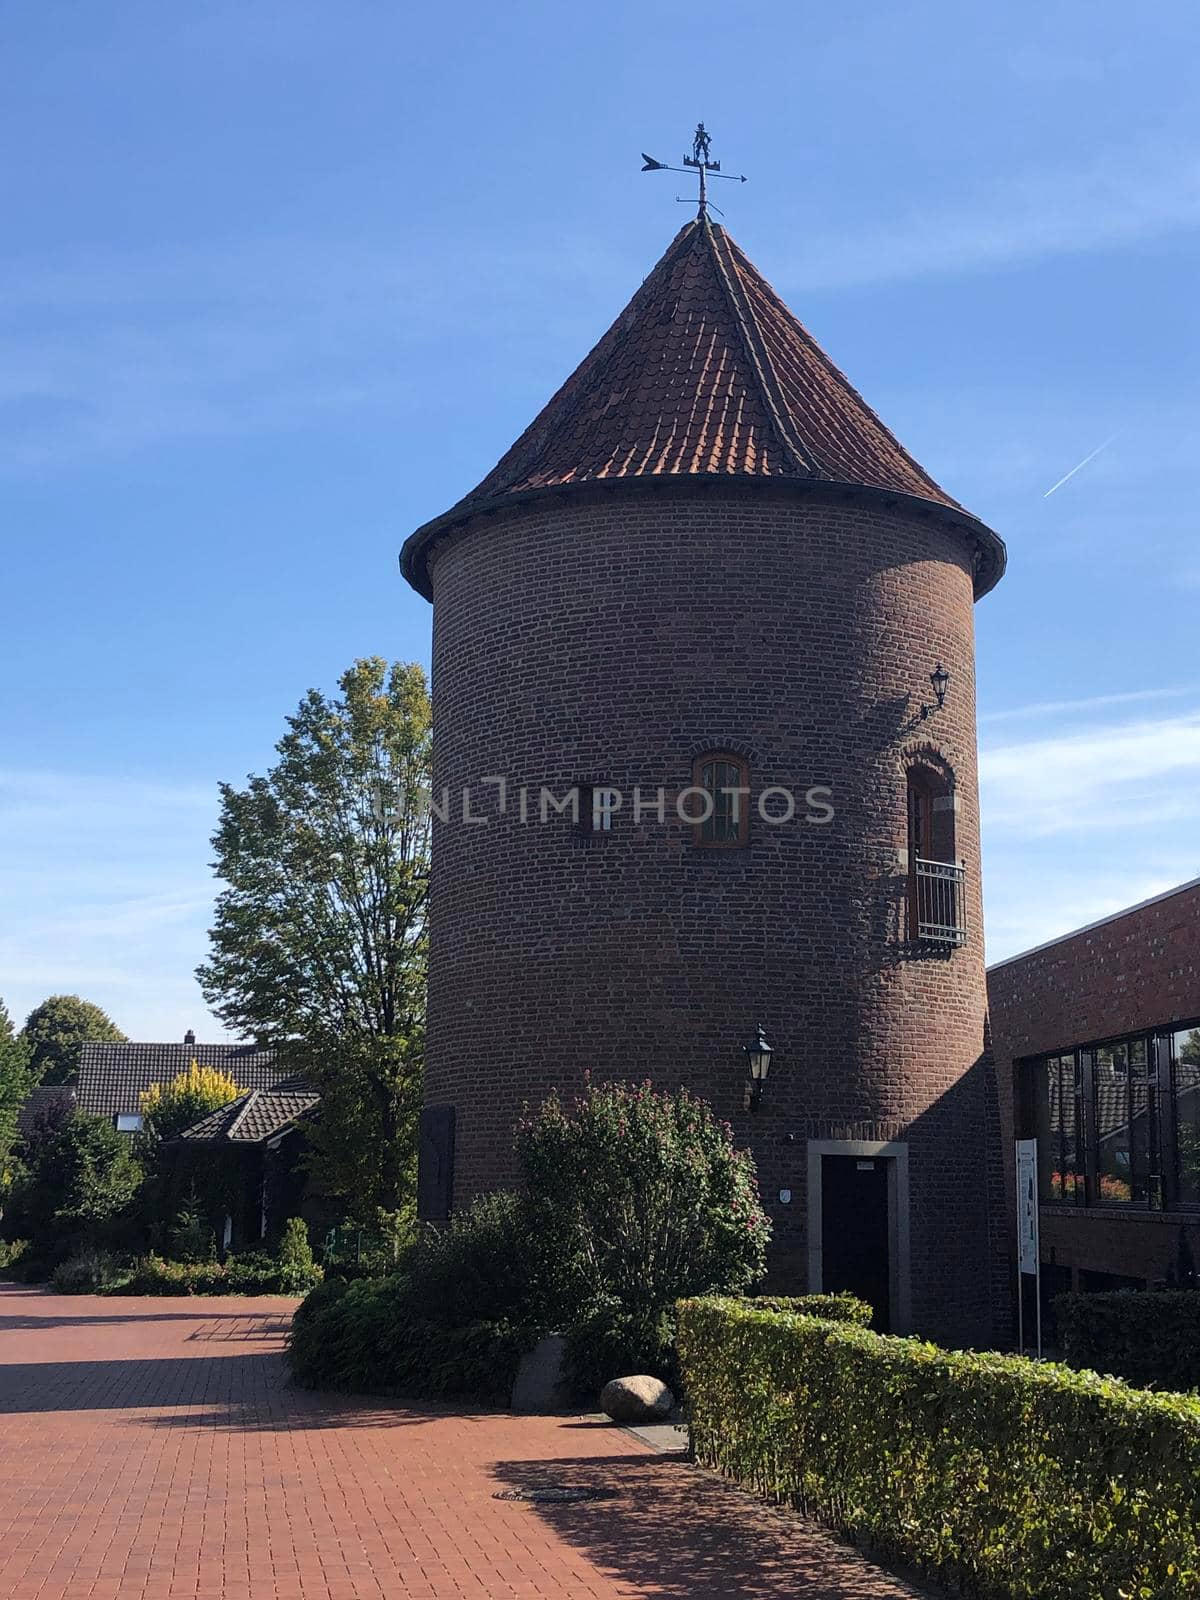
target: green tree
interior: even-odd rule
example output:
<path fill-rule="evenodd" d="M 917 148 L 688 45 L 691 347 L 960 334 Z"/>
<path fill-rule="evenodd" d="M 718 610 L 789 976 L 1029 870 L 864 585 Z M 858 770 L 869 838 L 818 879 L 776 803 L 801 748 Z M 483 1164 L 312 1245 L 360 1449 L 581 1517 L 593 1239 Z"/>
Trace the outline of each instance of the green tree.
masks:
<path fill-rule="evenodd" d="M 72 1083 L 77 1074 L 82 1045 L 88 1042 L 126 1042 L 126 1036 L 100 1007 L 75 995 L 53 995 L 31 1011 L 20 1036 L 31 1045 L 33 1067 L 39 1082 L 49 1085 Z"/>
<path fill-rule="evenodd" d="M 110 1119 L 77 1111 L 51 1122 L 31 1143 L 28 1170 L 19 1195 L 21 1229 L 31 1237 L 36 1253 L 45 1258 L 60 1256 L 71 1248 L 107 1241 L 115 1225 L 130 1215 L 143 1175 L 127 1138 L 117 1132 Z"/>
<path fill-rule="evenodd" d="M 352 1218 L 368 1223 L 402 1214 L 411 1206 L 415 1174 L 415 1127 L 423 1046 L 429 831 L 430 705 L 422 668 L 370 658 L 359 661 L 341 677 L 337 698 L 310 690 L 277 747 L 279 761 L 265 777 L 252 776 L 244 790 L 223 784 L 214 869 L 227 886 L 218 898 L 209 958 L 196 974 L 209 1004 L 231 1028 L 274 1044 L 322 1095 L 321 1113 L 312 1125 L 313 1164 L 325 1190 L 343 1199 Z"/>
<path fill-rule="evenodd" d="M 32 1048 L 27 1040 L 15 1036 L 9 1013 L 0 1000 L 0 1215 L 3 1211 L 6 1196 L 14 1176 L 12 1152 L 16 1141 L 18 1115 L 37 1079 L 32 1066 Z"/>

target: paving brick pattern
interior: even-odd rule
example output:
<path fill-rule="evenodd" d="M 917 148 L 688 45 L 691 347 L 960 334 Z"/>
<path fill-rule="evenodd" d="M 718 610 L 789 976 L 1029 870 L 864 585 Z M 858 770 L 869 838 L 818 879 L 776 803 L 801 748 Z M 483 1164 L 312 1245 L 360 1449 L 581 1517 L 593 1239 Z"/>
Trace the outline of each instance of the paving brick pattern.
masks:
<path fill-rule="evenodd" d="M 917 1594 L 801 1524 L 682 1462 L 655 1455 L 626 1433 L 585 1419 L 531 1418 L 407 1408 L 365 1399 L 310 1395 L 288 1389 L 280 1350 L 291 1303 L 279 1300 L 105 1300 L 0 1286 L 0 1595 L 11 1600 L 353 1600 L 385 1596 L 432 1600 L 611 1600 L 617 1596 L 742 1597 L 747 1600 L 885 1600 Z M 496 1490 L 549 1482 L 607 1490 L 606 1499 L 551 1507 L 495 1500 Z"/>

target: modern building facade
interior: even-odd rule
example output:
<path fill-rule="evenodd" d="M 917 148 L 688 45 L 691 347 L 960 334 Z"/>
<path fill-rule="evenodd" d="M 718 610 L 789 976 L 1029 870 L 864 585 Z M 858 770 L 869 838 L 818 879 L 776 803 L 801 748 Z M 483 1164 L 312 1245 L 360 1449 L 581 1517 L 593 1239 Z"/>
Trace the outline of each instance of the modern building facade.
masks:
<path fill-rule="evenodd" d="M 1062 1290 L 1157 1286 L 1178 1278 L 1181 1260 L 1200 1264 L 1200 879 L 991 967 L 988 974 L 992 1034 L 1002 1097 L 1010 1175 L 1013 1136 L 1038 1139 L 1041 1256 L 1045 1300 Z"/>
<path fill-rule="evenodd" d="M 481 485 L 407 541 L 400 561 L 409 583 L 433 601 L 434 827 L 427 1061 L 419 1204 L 429 1218 L 515 1179 L 511 1132 L 523 1105 L 596 1077 L 690 1086 L 752 1147 L 775 1230 L 772 1276 L 781 1288 L 855 1287 L 875 1300 L 879 1323 L 960 1343 L 993 1339 L 1006 1271 L 998 1109 L 985 1039 L 972 606 L 1003 572 L 1002 541 L 946 494 L 886 429 L 725 232 L 702 214 L 684 227 L 610 330 Z M 745 1046 L 761 1023 L 775 1052 L 759 1107 L 748 1109 Z"/>

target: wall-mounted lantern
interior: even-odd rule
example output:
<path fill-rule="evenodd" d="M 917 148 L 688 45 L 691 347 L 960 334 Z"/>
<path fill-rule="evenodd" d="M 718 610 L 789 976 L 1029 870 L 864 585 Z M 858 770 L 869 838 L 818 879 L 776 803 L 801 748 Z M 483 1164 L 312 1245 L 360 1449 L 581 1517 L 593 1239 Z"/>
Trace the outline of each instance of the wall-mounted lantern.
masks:
<path fill-rule="evenodd" d="M 752 1112 L 757 1112 L 769 1072 L 773 1051 L 765 1036 L 763 1028 L 759 1023 L 755 1039 L 743 1047 L 749 1067 L 750 1079 L 747 1089 L 746 1107 Z"/>
<path fill-rule="evenodd" d="M 929 680 L 934 691 L 936 702 L 936 706 L 921 705 L 921 720 L 926 718 L 935 710 L 943 710 L 950 676 L 948 671 L 939 660 L 929 676 Z"/>

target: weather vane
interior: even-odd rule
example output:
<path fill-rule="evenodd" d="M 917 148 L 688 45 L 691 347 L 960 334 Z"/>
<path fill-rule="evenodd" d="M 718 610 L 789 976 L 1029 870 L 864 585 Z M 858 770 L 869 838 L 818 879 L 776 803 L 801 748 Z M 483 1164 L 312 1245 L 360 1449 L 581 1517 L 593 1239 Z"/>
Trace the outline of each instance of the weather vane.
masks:
<path fill-rule="evenodd" d="M 710 159 L 710 136 L 702 122 L 697 125 L 694 136 L 691 156 L 684 155 L 682 167 L 678 167 L 662 162 L 642 151 L 643 171 L 669 170 L 679 172 L 697 171 L 699 179 L 699 200 L 698 215 L 704 218 L 709 206 L 707 195 L 707 176 L 711 174 L 731 181 L 746 182 L 746 176 L 721 173 L 721 163 Z M 677 203 L 689 203 L 682 197 L 676 196 Z M 714 210 L 723 215 L 714 205 Z"/>

